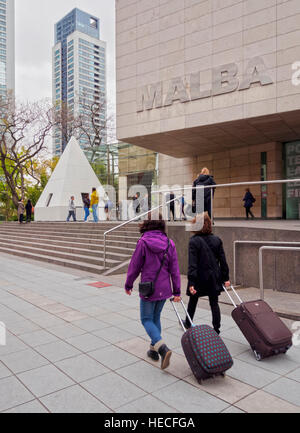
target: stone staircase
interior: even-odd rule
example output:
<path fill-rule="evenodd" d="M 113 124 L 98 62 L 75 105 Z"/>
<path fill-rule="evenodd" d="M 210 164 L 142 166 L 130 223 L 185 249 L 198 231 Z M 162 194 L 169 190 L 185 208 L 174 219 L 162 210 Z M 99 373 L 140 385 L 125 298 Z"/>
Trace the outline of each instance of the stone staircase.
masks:
<path fill-rule="evenodd" d="M 112 275 L 126 272 L 133 252 L 140 237 L 138 224 L 133 223 L 117 230 L 107 237 L 106 248 L 106 268 L 104 268 L 103 252 L 104 246 L 103 236 L 104 232 L 120 224 L 115 222 L 85 223 L 45 223 L 35 222 L 30 224 L 6 223 L 0 224 L 0 252 L 26 258 L 68 267 L 98 274 Z"/>

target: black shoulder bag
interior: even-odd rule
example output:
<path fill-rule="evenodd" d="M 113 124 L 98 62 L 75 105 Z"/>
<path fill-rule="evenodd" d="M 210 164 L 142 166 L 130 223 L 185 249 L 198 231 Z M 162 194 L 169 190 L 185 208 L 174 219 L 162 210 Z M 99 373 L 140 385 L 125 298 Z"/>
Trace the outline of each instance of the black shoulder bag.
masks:
<path fill-rule="evenodd" d="M 170 245 L 170 241 L 168 238 L 168 245 L 167 249 L 164 254 L 163 260 L 154 280 L 155 281 L 148 282 L 144 282 L 139 284 L 139 292 L 143 297 L 147 299 L 154 295 L 155 289 L 155 285 L 159 276 L 160 273 L 163 267 L 169 250 Z"/>

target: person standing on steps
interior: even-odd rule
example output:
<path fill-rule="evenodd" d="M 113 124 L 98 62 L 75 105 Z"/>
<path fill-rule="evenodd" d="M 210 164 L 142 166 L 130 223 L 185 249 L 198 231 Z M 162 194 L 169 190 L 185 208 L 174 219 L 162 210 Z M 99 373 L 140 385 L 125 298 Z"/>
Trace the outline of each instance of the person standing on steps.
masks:
<path fill-rule="evenodd" d="M 85 215 L 84 222 L 88 222 L 88 219 L 90 215 L 90 210 L 89 212 L 90 206 L 90 201 L 89 194 L 85 194 L 83 200 Z"/>
<path fill-rule="evenodd" d="M 198 175 L 197 179 L 193 182 L 193 187 L 201 187 L 212 186 L 216 185 L 213 176 L 210 175 L 210 170 L 209 172 L 208 168 L 203 168 L 200 175 Z M 208 213 L 211 219 L 212 217 L 212 197 L 211 188 L 205 188 L 204 191 L 204 212 L 208 212 Z M 197 190 L 193 188 L 192 193 L 193 209 L 193 213 L 198 213 L 197 210 L 197 204 L 199 207 L 199 203 L 197 203 Z M 215 193 L 215 188 L 213 188 L 213 197 Z"/>
<path fill-rule="evenodd" d="M 221 314 L 218 302 L 218 298 L 223 290 L 223 285 L 230 287 L 229 274 L 229 268 L 227 264 L 226 258 L 221 239 L 212 233 L 212 225 L 211 220 L 207 212 L 197 217 L 192 221 L 192 231 L 194 235 L 191 239 L 189 245 L 189 255 L 188 278 L 187 296 L 189 297 L 188 312 L 193 321 L 199 298 L 208 296 L 212 313 L 213 328 L 219 335 L 221 326 Z M 190 319 L 187 316 L 184 323 L 187 329 L 191 327 Z"/>
<path fill-rule="evenodd" d="M 71 217 L 72 217 L 74 222 L 76 222 L 76 213 L 75 198 L 73 195 L 70 199 L 69 204 L 69 213 L 67 218 L 67 222 L 69 222 Z"/>
<path fill-rule="evenodd" d="M 99 222 L 98 215 L 99 197 L 98 193 L 96 188 L 93 188 L 92 191 L 91 200 L 91 204 L 90 202 L 93 212 L 93 214 L 94 222 L 97 223 Z"/>
<path fill-rule="evenodd" d="M 153 220 L 149 219 L 140 224 L 140 231 L 142 236 L 138 243 L 130 263 L 125 284 L 125 290 L 128 295 L 132 295 L 133 285 L 135 281 L 141 273 L 141 283 L 139 288 L 140 294 L 140 313 L 141 321 L 145 329 L 151 340 L 150 350 L 147 352 L 147 356 L 153 360 L 158 362 L 161 356 L 161 369 L 166 369 L 169 365 L 172 352 L 167 346 L 162 337 L 161 320 L 161 314 L 167 299 L 170 299 L 173 295 L 175 302 L 181 302 L 181 281 L 176 248 L 174 242 L 168 239 L 166 232 L 166 224 L 161 215 L 159 220 Z"/>
<path fill-rule="evenodd" d="M 32 211 L 33 207 L 30 199 L 29 199 L 26 204 L 25 209 L 26 207 L 26 223 L 31 223 L 32 213 Z"/>
<path fill-rule="evenodd" d="M 249 218 L 249 214 L 250 214 L 252 219 L 256 218 L 255 217 L 251 210 L 251 209 L 256 201 L 256 200 L 253 196 L 249 188 L 248 189 L 247 187 L 245 196 L 243 200 L 244 202 L 244 206 L 246 210 L 246 217 L 247 221 Z"/>
<path fill-rule="evenodd" d="M 22 224 L 24 220 L 24 216 L 25 208 L 24 201 L 22 198 L 18 203 L 18 220 L 20 224 Z"/>

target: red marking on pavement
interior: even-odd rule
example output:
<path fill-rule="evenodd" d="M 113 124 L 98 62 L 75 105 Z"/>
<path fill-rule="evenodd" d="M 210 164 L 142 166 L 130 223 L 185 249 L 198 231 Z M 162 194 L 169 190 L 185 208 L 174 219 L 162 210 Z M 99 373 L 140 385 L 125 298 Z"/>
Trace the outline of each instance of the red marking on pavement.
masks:
<path fill-rule="evenodd" d="M 105 283 L 101 282 L 97 282 L 95 283 L 87 284 L 92 287 L 99 288 L 111 287 L 112 285 Z"/>

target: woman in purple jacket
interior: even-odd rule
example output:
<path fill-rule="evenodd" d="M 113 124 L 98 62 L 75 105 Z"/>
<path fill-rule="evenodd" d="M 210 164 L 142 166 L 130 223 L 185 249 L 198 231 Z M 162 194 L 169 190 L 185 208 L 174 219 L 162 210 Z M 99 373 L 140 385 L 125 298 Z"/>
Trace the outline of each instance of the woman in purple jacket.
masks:
<path fill-rule="evenodd" d="M 180 302 L 181 298 L 181 281 L 176 248 L 174 242 L 168 239 L 166 232 L 166 228 L 165 221 L 161 220 L 147 220 L 142 223 L 140 229 L 142 236 L 138 243 L 129 266 L 125 288 L 126 294 L 131 295 L 135 281 L 141 272 L 141 282 L 144 283 L 154 281 L 163 262 L 162 268 L 156 280 L 154 294 L 148 298 L 146 298 L 140 294 L 140 307 L 141 321 L 147 333 L 151 339 L 151 344 L 150 349 L 147 354 L 152 360 L 159 361 L 159 354 L 161 357 L 161 368 L 166 369 L 169 365 L 172 352 L 166 345 L 163 340 L 161 334 L 161 314 L 167 299 L 174 297 L 174 302 Z"/>

